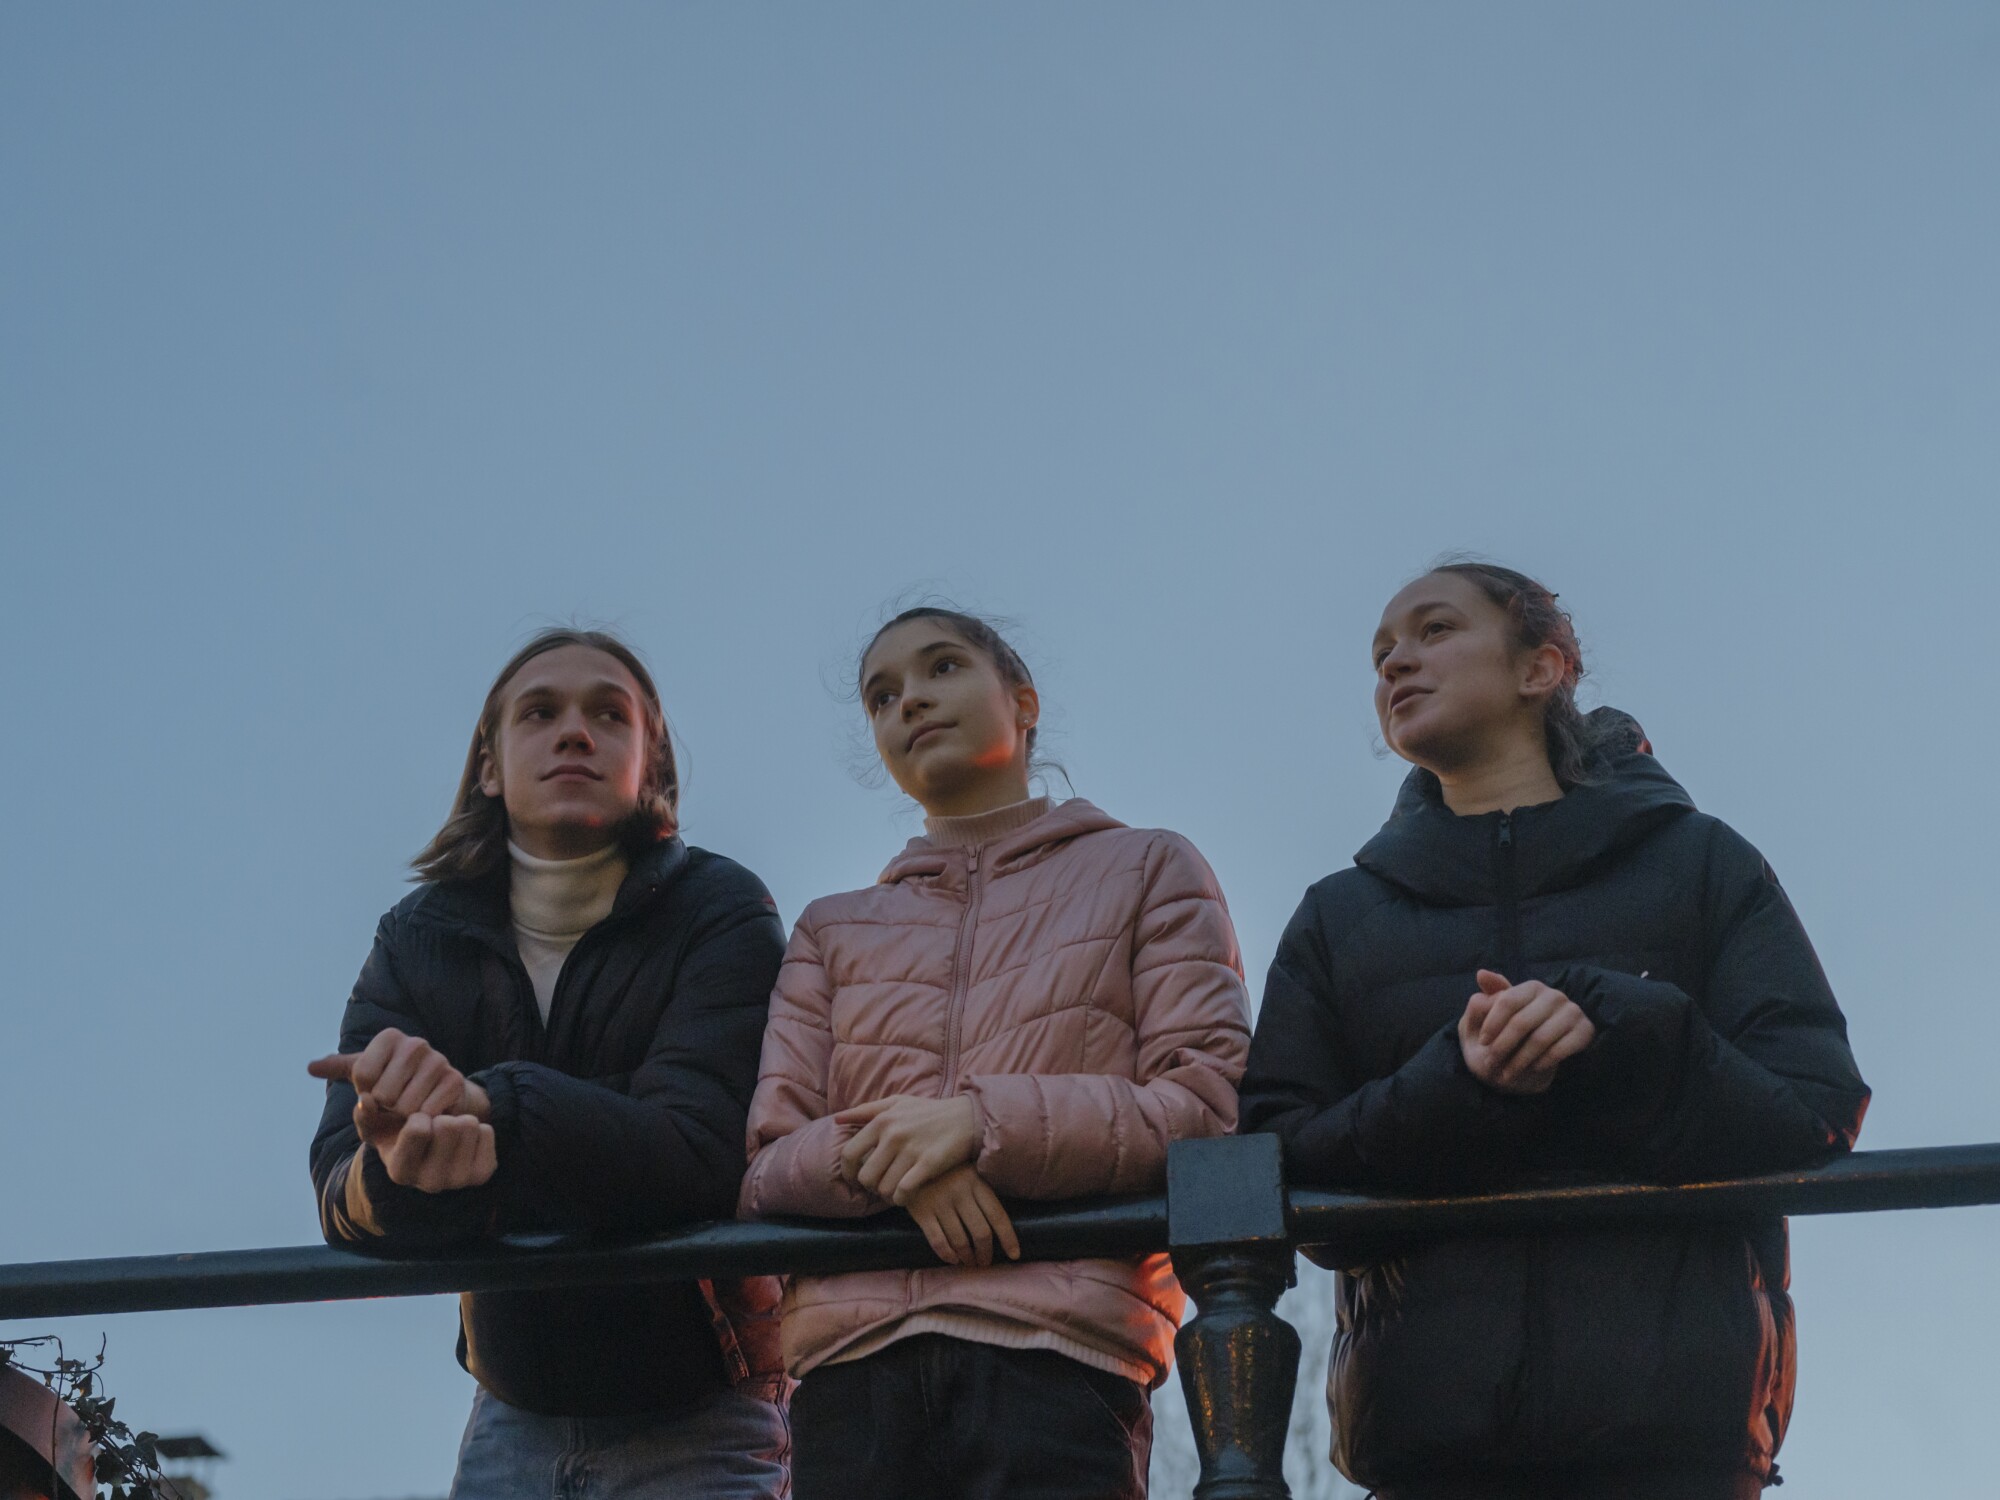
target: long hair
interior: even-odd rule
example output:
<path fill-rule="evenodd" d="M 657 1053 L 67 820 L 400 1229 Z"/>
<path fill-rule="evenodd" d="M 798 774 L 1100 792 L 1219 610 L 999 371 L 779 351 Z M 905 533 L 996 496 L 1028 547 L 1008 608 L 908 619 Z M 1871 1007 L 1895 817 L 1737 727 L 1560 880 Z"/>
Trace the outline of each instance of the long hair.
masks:
<path fill-rule="evenodd" d="M 647 749 L 638 805 L 619 831 L 619 842 L 635 853 L 677 832 L 678 773 L 663 707 L 650 672 L 634 650 L 615 635 L 605 631 L 558 627 L 542 630 L 508 660 L 489 689 L 476 725 L 452 809 L 444 825 L 412 862 L 415 881 L 479 880 L 502 867 L 507 857 L 508 824 L 503 800 L 487 795 L 481 785 L 482 761 L 489 754 L 499 757 L 498 723 L 507 685 L 528 662 L 545 653 L 568 646 L 583 646 L 609 655 L 626 668 L 640 688 Z"/>
<path fill-rule="evenodd" d="M 1468 579 L 1509 616 L 1517 646 L 1528 651 L 1552 644 L 1561 652 L 1565 666 L 1564 675 L 1543 706 L 1548 760 L 1559 785 L 1566 790 L 1589 781 L 1588 761 L 1594 743 L 1590 728 L 1576 701 L 1576 689 L 1585 672 L 1581 649 L 1570 615 L 1557 604 L 1557 595 L 1529 576 L 1494 563 L 1464 558 L 1440 562 L 1428 572 L 1454 574 Z"/>

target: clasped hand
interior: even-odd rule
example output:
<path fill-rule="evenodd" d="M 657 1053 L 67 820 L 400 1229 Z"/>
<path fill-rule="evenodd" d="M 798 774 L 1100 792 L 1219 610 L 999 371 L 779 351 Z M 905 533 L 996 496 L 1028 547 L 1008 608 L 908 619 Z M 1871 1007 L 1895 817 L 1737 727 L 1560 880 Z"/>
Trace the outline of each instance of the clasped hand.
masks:
<path fill-rule="evenodd" d="M 388 1028 L 376 1034 L 360 1053 L 328 1055 L 307 1064 L 312 1077 L 350 1082 L 358 1094 L 353 1116 L 362 1143 L 376 1151 L 393 1183 L 432 1193 L 483 1185 L 497 1171 L 497 1146 L 493 1128 L 486 1120 L 490 1107 L 486 1094 L 425 1040 Z"/>
<path fill-rule="evenodd" d="M 836 1124 L 858 1127 L 842 1148 L 839 1171 L 848 1183 L 907 1210 L 941 1260 L 952 1265 L 991 1265 L 996 1244 L 1011 1258 L 1018 1259 L 1021 1251 L 1011 1221 L 1000 1201 L 973 1166 L 980 1148 L 981 1122 L 975 1101 L 964 1094 L 942 1099 L 897 1095 L 835 1113 Z"/>
<path fill-rule="evenodd" d="M 1590 1046 L 1596 1031 L 1586 1013 L 1563 993 L 1535 980 L 1514 986 L 1505 976 L 1483 968 L 1475 976 L 1480 990 L 1472 995 L 1457 1027 L 1461 1048 L 1468 1069 L 1482 1082 L 1499 1091 L 1519 1095 L 1541 1094 L 1553 1084 L 1559 1064 Z"/>

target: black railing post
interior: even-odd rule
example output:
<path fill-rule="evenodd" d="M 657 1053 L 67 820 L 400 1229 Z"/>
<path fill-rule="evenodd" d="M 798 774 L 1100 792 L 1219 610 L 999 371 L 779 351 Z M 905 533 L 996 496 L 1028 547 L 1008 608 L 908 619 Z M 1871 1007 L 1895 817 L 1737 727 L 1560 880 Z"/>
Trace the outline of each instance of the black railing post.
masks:
<path fill-rule="evenodd" d="M 1168 1177 L 1169 1243 L 1177 1275 L 1198 1309 L 1176 1337 L 1178 1363 L 1200 1462 L 1195 1500 L 1288 1500 L 1283 1460 L 1300 1355 L 1297 1331 L 1274 1313 L 1277 1299 L 1293 1278 L 1279 1142 L 1271 1135 L 1180 1141 L 1170 1147 Z"/>

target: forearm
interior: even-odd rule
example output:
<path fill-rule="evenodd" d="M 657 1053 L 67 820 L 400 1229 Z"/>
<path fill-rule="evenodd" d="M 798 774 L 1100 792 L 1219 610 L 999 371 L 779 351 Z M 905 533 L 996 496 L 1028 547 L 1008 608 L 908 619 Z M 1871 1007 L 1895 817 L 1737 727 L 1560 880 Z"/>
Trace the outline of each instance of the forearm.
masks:
<path fill-rule="evenodd" d="M 1226 1134 L 1236 1125 L 1236 1089 L 1220 1068 L 1205 1061 L 1189 1061 L 1146 1084 L 1110 1075 L 997 1074 L 971 1077 L 965 1086 L 979 1113 L 979 1143 L 975 1166 L 980 1176 L 1004 1197 L 1045 1200 L 1157 1190 L 1164 1183 L 1167 1148 L 1173 1140 Z"/>
<path fill-rule="evenodd" d="M 1555 1099 L 1572 1127 L 1594 1129 L 1621 1153 L 1628 1171 L 1672 1180 L 1718 1173 L 1754 1173 L 1810 1165 L 1848 1149 L 1867 1098 L 1865 1087 L 1791 1076 L 1718 1033 L 1692 998 L 1674 985 L 1614 972 L 1578 967 L 1561 978 L 1598 1029 L 1597 1041 L 1559 1073 Z"/>
<path fill-rule="evenodd" d="M 1421 1190 L 1474 1186 L 1502 1180 L 1521 1166 L 1527 1148 L 1541 1128 L 1545 1113 L 1541 1099 L 1505 1094 L 1482 1083 L 1467 1070 L 1454 1028 L 1438 1032 L 1394 1073 L 1368 1082 L 1325 1106 L 1295 1103 L 1288 1109 L 1257 1108 L 1257 1126 L 1280 1135 L 1289 1174 L 1301 1181 L 1336 1186 Z"/>
<path fill-rule="evenodd" d="M 642 1230 L 731 1214 L 742 1170 L 743 1111 L 718 1081 L 706 1088 L 685 1087 L 671 1096 L 633 1097 L 538 1064 L 514 1062 L 483 1071 L 473 1081 L 484 1090 L 504 1172 L 504 1213 L 510 1223 L 571 1232 L 611 1229 Z"/>
<path fill-rule="evenodd" d="M 423 1249 L 477 1238 L 493 1229 L 495 1206 L 492 1190 L 486 1186 L 431 1193 L 393 1182 L 379 1154 L 371 1147 L 358 1144 L 351 1152 L 333 1158 L 316 1183 L 322 1233 L 328 1244 L 339 1246 L 363 1245 L 387 1249 Z"/>
<path fill-rule="evenodd" d="M 841 1174 L 841 1149 L 854 1131 L 837 1124 L 831 1115 L 811 1120 L 765 1144 L 752 1157 L 738 1198 L 738 1214 L 745 1218 L 792 1216 L 831 1218 L 858 1218 L 881 1212 L 890 1205 L 847 1182 Z"/>

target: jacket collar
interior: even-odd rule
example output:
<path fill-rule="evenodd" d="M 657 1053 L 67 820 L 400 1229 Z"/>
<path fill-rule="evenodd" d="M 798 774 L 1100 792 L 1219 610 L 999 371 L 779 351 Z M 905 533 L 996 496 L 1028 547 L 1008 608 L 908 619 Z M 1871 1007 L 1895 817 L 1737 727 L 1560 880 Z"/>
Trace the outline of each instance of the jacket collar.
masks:
<path fill-rule="evenodd" d="M 1579 884 L 1606 858 L 1635 844 L 1665 823 L 1695 809 L 1692 799 L 1650 754 L 1636 721 L 1608 706 L 1587 716 L 1595 738 L 1586 780 L 1558 801 L 1514 810 L 1513 895 L 1526 897 Z M 1388 822 L 1355 856 L 1356 864 L 1427 902 L 1442 905 L 1488 905 L 1500 896 L 1496 851 L 1502 813 L 1458 817 L 1445 806 L 1436 777 L 1420 768 L 1406 778 Z"/>
<path fill-rule="evenodd" d="M 1058 804 L 1026 825 L 997 838 L 979 850 L 982 865 L 995 873 L 1033 863 L 1079 835 L 1127 826 L 1082 798 L 1073 798 Z M 878 878 L 879 884 L 895 884 L 913 878 L 934 876 L 969 865 L 973 850 L 940 846 L 925 837 L 917 837 L 893 859 Z"/>
<path fill-rule="evenodd" d="M 514 945 L 508 899 L 508 870 L 504 863 L 498 870 L 478 880 L 450 881 L 431 886 L 414 914 L 428 920 L 498 944 L 511 953 Z M 685 865 L 688 855 L 687 847 L 678 835 L 662 840 L 631 856 L 628 872 L 618 891 L 606 921 L 613 921 L 647 903 L 671 883 Z"/>

